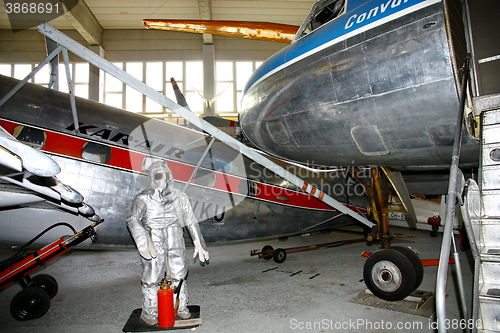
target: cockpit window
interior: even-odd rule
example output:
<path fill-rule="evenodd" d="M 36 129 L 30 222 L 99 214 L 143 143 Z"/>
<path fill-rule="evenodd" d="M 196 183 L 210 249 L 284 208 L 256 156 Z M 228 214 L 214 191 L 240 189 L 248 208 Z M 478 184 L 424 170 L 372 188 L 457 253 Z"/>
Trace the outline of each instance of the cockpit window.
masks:
<path fill-rule="evenodd" d="M 296 35 L 300 38 L 306 35 L 330 21 L 334 19 L 344 13 L 346 0 L 318 0 L 311 10 L 307 18 L 302 26 L 301 25 L 300 32 Z"/>

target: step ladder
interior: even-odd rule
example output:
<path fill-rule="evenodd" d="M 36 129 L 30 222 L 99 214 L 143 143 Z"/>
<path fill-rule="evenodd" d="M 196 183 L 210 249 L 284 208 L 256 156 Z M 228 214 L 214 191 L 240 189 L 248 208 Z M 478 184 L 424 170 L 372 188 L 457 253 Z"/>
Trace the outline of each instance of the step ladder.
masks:
<path fill-rule="evenodd" d="M 475 261 L 473 314 L 473 320 L 477 323 L 474 332 L 500 332 L 500 94 L 479 97 L 474 99 L 474 105 L 475 113 L 481 117 L 481 148 L 479 176 L 479 184 L 472 180 L 468 180 L 462 213 Z"/>

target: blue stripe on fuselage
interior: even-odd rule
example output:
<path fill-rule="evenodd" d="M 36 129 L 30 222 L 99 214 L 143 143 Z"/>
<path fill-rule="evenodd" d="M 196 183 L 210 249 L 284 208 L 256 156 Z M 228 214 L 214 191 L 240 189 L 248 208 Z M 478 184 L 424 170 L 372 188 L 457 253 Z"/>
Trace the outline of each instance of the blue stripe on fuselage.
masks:
<path fill-rule="evenodd" d="M 316 49 L 333 45 L 352 35 L 355 35 L 366 30 L 365 27 L 376 22 L 382 24 L 385 18 L 416 5 L 427 3 L 431 5 L 441 0 L 347 0 L 347 11 L 342 15 L 305 36 L 278 52 L 268 59 L 260 66 L 255 71 L 250 78 L 244 90 L 244 94 L 256 83 L 268 76 L 281 69 L 314 53 Z M 422 8 L 418 5 L 415 10 Z"/>

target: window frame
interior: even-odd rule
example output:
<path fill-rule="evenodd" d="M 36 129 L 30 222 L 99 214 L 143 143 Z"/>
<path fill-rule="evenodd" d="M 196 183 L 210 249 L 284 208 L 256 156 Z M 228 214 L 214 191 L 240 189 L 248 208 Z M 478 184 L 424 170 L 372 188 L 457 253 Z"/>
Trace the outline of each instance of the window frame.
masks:
<path fill-rule="evenodd" d="M 44 130 L 34 127 L 26 125 L 17 125 L 13 130 L 13 137 L 15 137 L 18 141 L 23 143 L 38 150 L 40 150 L 45 146 L 47 139 L 47 134 Z M 26 137 L 20 137 L 21 135 L 25 135 L 27 134 L 22 132 L 25 128 L 29 131 L 33 131 L 43 136 L 43 142 L 39 142 L 29 141 L 24 138 Z"/>
<path fill-rule="evenodd" d="M 86 141 L 82 147 L 81 152 L 81 156 L 85 161 L 97 163 L 102 164 L 106 164 L 110 161 L 112 154 L 112 150 L 109 146 L 99 143 L 91 141 Z M 85 150 L 87 149 L 97 149 L 103 149 L 103 152 L 91 152 Z M 99 159 L 92 158 L 96 155 Z"/>
<path fill-rule="evenodd" d="M 311 9 L 308 15 L 299 29 L 294 40 L 294 41 L 298 40 L 307 35 L 319 29 L 328 23 L 333 21 L 345 14 L 347 9 L 348 0 L 322 0 L 315 3 Z M 307 29 L 318 15 L 328 7 L 328 4 L 332 4 L 341 1 L 343 1 L 343 4 L 337 14 L 334 14 L 334 17 L 330 18 L 324 22 L 319 26 L 309 31 Z M 322 9 L 318 10 L 319 6 Z"/>

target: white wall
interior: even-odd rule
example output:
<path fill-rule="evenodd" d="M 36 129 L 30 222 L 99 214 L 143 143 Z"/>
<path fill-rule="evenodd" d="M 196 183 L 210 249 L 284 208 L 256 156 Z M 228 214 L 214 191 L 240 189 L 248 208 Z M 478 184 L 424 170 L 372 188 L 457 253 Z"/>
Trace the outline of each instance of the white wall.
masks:
<path fill-rule="evenodd" d="M 0 29 L 0 63 L 37 63 L 41 61 L 46 57 L 45 38 L 36 30 L 25 30 L 14 33 L 10 30 Z M 77 41 L 87 47 L 89 46 L 76 30 L 68 30 L 63 32 Z M 73 61 L 78 58 L 70 55 L 70 59 Z"/>

